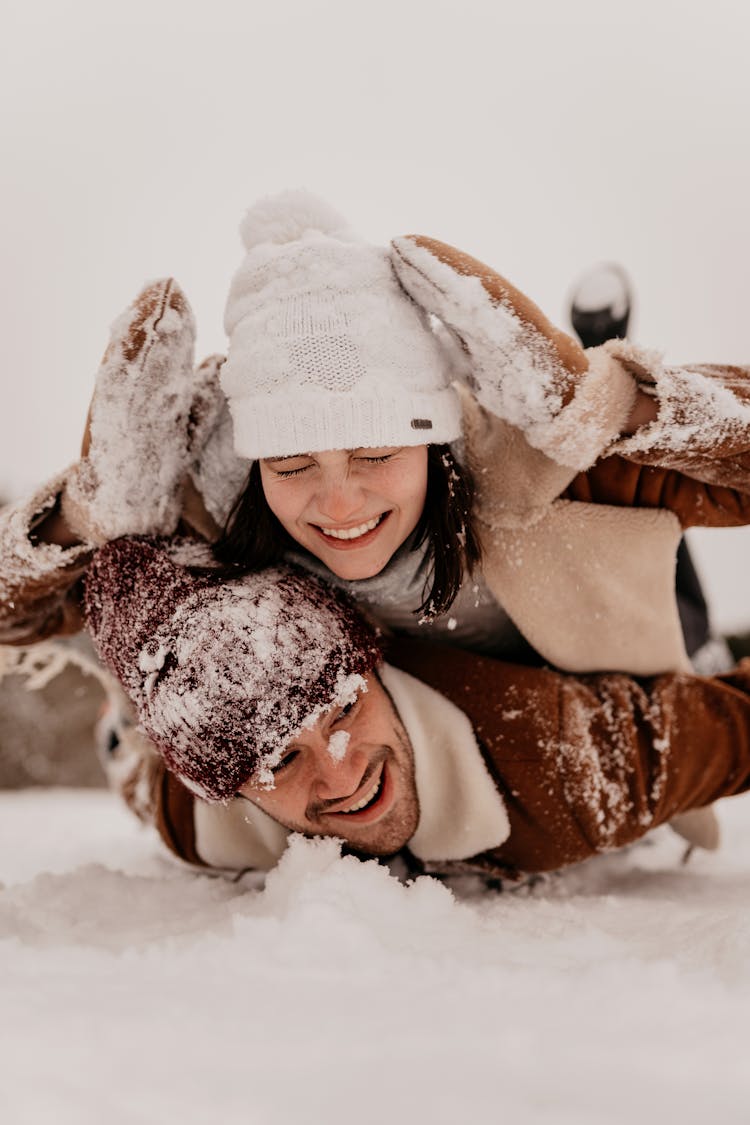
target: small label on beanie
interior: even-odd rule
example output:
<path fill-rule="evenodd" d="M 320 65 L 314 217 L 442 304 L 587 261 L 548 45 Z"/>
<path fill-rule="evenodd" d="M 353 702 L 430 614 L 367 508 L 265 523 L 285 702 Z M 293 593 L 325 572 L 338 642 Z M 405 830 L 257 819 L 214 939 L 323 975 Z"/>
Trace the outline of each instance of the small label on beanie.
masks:
<path fill-rule="evenodd" d="M 411 427 L 414 429 L 423 430 L 432 429 L 432 420 L 421 418 L 413 418 L 411 421 Z"/>

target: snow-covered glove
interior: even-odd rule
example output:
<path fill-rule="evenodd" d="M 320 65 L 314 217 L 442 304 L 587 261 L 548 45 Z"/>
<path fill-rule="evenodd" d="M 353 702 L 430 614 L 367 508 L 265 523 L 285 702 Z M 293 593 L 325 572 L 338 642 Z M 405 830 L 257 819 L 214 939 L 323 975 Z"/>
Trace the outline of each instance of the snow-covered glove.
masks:
<path fill-rule="evenodd" d="M 198 531 L 202 530 L 194 518 L 194 501 L 197 497 L 217 531 L 223 526 L 237 498 L 245 485 L 252 462 L 238 455 L 235 451 L 233 425 L 228 402 L 222 393 L 222 400 L 213 425 L 200 451 L 200 456 L 191 473 L 193 489 L 187 488 L 184 495 L 183 518 Z M 224 356 L 212 356 L 201 365 L 211 364 L 215 372 L 215 380 L 218 387 L 219 372 L 224 360 Z M 203 532 L 205 537 L 210 539 L 215 536 Z"/>
<path fill-rule="evenodd" d="M 80 460 L 68 479 L 62 500 L 62 513 L 70 529 L 86 542 L 101 543 L 125 534 L 171 535 L 179 521 L 185 482 L 221 412 L 223 397 L 218 381 L 218 362 L 207 361 L 194 371 L 193 362 L 195 327 L 192 311 L 182 291 L 172 278 L 148 284 L 113 325 L 109 343 L 98 372 Z"/>
<path fill-rule="evenodd" d="M 623 431 L 635 401 L 637 386 L 620 364 L 606 353 L 598 350 L 588 355 L 571 337 L 555 328 L 533 302 L 488 266 L 444 243 L 422 236 L 406 236 L 392 240 L 391 249 L 394 270 L 407 293 L 429 313 L 436 315 L 459 339 L 471 365 L 466 381 L 482 407 L 521 430 L 530 444 L 561 464 L 580 470 L 588 468 Z"/>

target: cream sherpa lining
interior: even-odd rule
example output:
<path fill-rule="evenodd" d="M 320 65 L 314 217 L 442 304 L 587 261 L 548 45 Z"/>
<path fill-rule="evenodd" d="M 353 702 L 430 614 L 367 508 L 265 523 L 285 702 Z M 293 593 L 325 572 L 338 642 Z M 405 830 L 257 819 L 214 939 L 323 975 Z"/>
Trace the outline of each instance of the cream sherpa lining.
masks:
<path fill-rule="evenodd" d="M 248 800 L 238 798 L 226 805 L 194 800 L 194 821 L 197 853 L 209 866 L 234 870 L 245 868 L 266 871 L 275 866 L 286 848 L 290 832 Z"/>
<path fill-rule="evenodd" d="M 651 424 L 641 427 L 636 433 L 617 442 L 609 451 L 623 456 L 643 454 L 655 449 L 665 453 L 690 453 L 697 448 L 704 450 L 718 448 L 738 434 L 746 434 L 750 425 L 750 404 L 737 396 L 730 387 L 702 372 L 699 366 L 691 367 L 665 366 L 659 353 L 633 345 L 625 341 L 614 340 L 603 347 L 614 359 L 630 369 L 644 390 L 652 394 L 658 405 L 658 416 Z"/>
<path fill-rule="evenodd" d="M 406 673 L 389 665 L 383 665 L 381 679 L 393 701 L 413 748 L 417 791 L 420 808 L 419 825 L 408 845 L 410 851 L 423 861 L 444 861 L 465 859 L 501 845 L 509 836 L 510 826 L 505 805 L 486 766 L 478 746 L 470 720 L 459 708 L 435 690 Z"/>
<path fill-rule="evenodd" d="M 35 527 L 51 512 L 62 493 L 68 478 L 74 469 L 74 464 L 39 488 L 31 497 L 3 510 L 0 522 L 0 557 L 4 560 L 0 573 L 0 603 L 12 597 L 7 591 L 49 577 L 52 588 L 67 568 L 92 550 L 91 544 L 87 543 L 65 548 L 54 544 L 34 543 L 30 537 Z"/>
<path fill-rule="evenodd" d="M 675 557 L 682 530 L 675 514 L 665 509 L 635 509 L 557 500 L 542 519 L 527 528 L 486 531 L 484 575 L 488 585 L 530 644 L 548 661 L 569 672 L 608 671 L 625 668 L 636 676 L 690 670 L 674 594 Z"/>
<path fill-rule="evenodd" d="M 576 386 L 574 397 L 551 421 L 531 425 L 526 432 L 528 443 L 559 463 L 581 471 L 590 468 L 594 463 L 623 432 L 635 404 L 637 389 L 635 381 L 616 359 L 601 349 L 591 349 L 586 352 L 590 368 Z"/>

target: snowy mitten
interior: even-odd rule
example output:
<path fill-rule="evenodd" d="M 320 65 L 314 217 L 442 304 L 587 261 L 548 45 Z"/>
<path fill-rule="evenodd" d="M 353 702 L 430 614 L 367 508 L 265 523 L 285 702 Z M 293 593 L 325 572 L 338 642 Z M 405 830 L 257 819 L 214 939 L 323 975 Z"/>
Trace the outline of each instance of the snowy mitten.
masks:
<path fill-rule="evenodd" d="M 521 430 L 530 444 L 556 461 L 579 471 L 588 468 L 623 431 L 636 397 L 636 384 L 617 361 L 604 352 L 591 359 L 573 339 L 553 326 L 534 303 L 493 270 L 465 254 L 441 242 L 421 236 L 408 236 L 392 240 L 392 263 L 403 288 L 427 312 L 435 315 L 458 337 L 470 360 L 469 385 L 482 407 Z"/>
<path fill-rule="evenodd" d="M 82 457 L 66 486 L 62 511 L 71 529 L 90 542 L 100 543 L 125 534 L 171 534 L 178 523 L 183 483 L 198 449 L 215 421 L 220 404 L 220 390 L 213 370 L 201 368 L 193 372 L 194 319 L 186 298 L 173 279 L 150 283 L 113 325 L 110 340 L 96 378 Z"/>
<path fill-rule="evenodd" d="M 202 445 L 191 474 L 192 482 L 217 530 L 223 526 L 236 500 L 245 485 L 252 462 L 235 453 L 233 427 L 228 403 L 222 392 L 218 408 L 213 415 L 213 424 Z M 219 371 L 224 360 L 223 356 L 212 356 L 200 366 L 212 365 L 215 373 L 215 383 L 218 388 Z M 187 522 L 194 526 L 190 513 L 186 511 Z"/>

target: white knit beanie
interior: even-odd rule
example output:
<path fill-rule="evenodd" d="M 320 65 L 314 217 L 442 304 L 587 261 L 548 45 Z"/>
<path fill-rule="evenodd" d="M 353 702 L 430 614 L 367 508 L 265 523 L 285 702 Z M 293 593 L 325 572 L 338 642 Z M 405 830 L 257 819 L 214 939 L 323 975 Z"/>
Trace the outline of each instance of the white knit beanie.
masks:
<path fill-rule="evenodd" d="M 398 284 L 387 249 L 367 244 L 349 231 L 343 219 L 319 199 L 306 193 L 289 191 L 262 201 L 248 211 L 240 228 L 247 254 L 232 282 L 224 316 L 230 349 L 220 377 L 233 417 L 236 454 L 253 459 L 326 450 L 447 443 L 459 438 L 461 426 L 459 400 L 451 384 L 450 359 L 424 314 Z"/>

